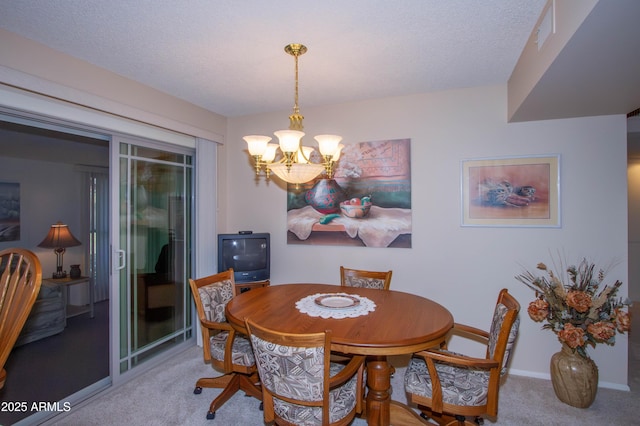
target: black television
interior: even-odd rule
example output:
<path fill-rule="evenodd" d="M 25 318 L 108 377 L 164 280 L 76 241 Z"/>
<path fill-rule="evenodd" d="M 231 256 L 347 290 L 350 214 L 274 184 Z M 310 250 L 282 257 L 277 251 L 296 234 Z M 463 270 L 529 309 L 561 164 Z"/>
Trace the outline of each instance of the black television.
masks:
<path fill-rule="evenodd" d="M 270 279 L 270 233 L 240 233 L 236 234 L 218 234 L 218 273 L 233 268 L 235 282 L 242 283 L 258 281 L 262 281 Z"/>

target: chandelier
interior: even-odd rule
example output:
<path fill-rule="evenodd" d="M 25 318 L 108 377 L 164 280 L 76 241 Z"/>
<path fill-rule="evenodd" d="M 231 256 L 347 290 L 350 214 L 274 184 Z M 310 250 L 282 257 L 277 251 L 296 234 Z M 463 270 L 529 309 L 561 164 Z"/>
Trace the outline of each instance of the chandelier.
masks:
<path fill-rule="evenodd" d="M 264 169 L 267 180 L 272 172 L 284 181 L 294 184 L 309 182 L 324 172 L 330 180 L 333 176 L 334 165 L 339 159 L 341 150 L 345 146 L 340 143 L 343 137 L 336 135 L 318 135 L 313 138 L 317 141 L 320 154 L 320 162 L 312 162 L 311 157 L 315 148 L 301 145 L 301 140 L 304 135 L 303 128 L 303 117 L 300 113 L 298 103 L 298 58 L 307 51 L 307 47 L 301 44 L 290 44 L 284 47 L 284 51 L 295 58 L 295 85 L 293 113 L 289 117 L 290 123 L 288 129 L 275 131 L 274 135 L 278 138 L 279 144 L 269 142 L 273 139 L 269 136 L 255 135 L 249 135 L 242 138 L 247 142 L 249 152 L 254 160 L 255 172 L 258 177 Z M 281 153 L 278 157 L 278 147 Z"/>

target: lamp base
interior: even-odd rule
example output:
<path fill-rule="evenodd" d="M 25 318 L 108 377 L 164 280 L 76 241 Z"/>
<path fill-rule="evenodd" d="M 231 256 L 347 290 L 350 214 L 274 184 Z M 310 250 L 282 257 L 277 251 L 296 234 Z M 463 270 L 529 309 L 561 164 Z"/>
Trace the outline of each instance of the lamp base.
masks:
<path fill-rule="evenodd" d="M 55 272 L 53 273 L 52 274 L 52 279 L 60 279 L 68 277 L 66 272 Z"/>

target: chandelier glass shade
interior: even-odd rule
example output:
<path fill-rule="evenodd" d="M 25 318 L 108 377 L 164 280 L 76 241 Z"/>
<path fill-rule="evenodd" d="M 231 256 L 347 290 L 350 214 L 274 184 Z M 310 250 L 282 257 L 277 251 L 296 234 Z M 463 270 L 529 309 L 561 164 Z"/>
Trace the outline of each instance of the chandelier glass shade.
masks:
<path fill-rule="evenodd" d="M 307 48 L 300 44 L 288 44 L 284 50 L 295 58 L 295 98 L 293 112 L 289 117 L 290 121 L 289 129 L 275 131 L 274 134 L 278 139 L 279 144 L 271 143 L 272 137 L 260 135 L 249 135 L 242 138 L 247 142 L 249 152 L 254 160 L 254 167 L 257 177 L 264 171 L 268 180 L 272 171 L 279 178 L 289 183 L 298 184 L 308 182 L 325 172 L 327 178 L 332 178 L 335 164 L 339 159 L 341 151 L 344 146 L 341 142 L 342 136 L 328 134 L 315 136 L 315 139 L 318 143 L 319 156 L 314 154 L 314 148 L 302 145 L 301 141 L 305 134 L 302 130 L 304 117 L 300 114 L 298 104 L 298 57 L 306 52 Z M 320 159 L 312 162 L 312 157 Z"/>

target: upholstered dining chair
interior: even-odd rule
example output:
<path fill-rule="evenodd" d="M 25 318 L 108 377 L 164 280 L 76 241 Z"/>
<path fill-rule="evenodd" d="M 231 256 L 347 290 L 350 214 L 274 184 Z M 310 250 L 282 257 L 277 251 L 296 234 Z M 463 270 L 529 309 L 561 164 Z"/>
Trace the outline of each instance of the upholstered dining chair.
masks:
<path fill-rule="evenodd" d="M 392 276 L 392 270 L 384 272 L 382 271 L 373 271 L 352 269 L 341 266 L 340 270 L 341 286 L 378 289 L 385 290 L 389 290 Z M 333 361 L 338 361 L 343 358 L 343 355 L 336 354 L 332 358 Z M 390 365 L 392 377 L 395 373 L 395 367 Z"/>
<path fill-rule="evenodd" d="M 387 290 L 389 289 L 392 275 L 392 271 L 383 272 L 352 269 L 341 266 L 340 269 L 341 285 L 344 286 L 354 287 L 373 288 Z"/>
<path fill-rule="evenodd" d="M 356 414 L 362 411 L 364 404 L 363 383 L 365 379 L 364 364 L 365 356 L 353 356 L 346 365 L 330 362 L 331 331 L 317 333 L 299 334 L 282 333 L 262 327 L 247 318 L 245 322 L 253 348 L 262 386 L 265 423 L 289 426 L 296 425 L 309 425 L 336 426 L 350 424 Z"/>
<path fill-rule="evenodd" d="M 200 394 L 203 387 L 224 389 L 211 403 L 206 418 L 214 420 L 216 411 L 221 406 L 238 391 L 243 391 L 248 395 L 262 400 L 262 394 L 259 383 L 259 379 L 251 344 L 247 338 L 237 333 L 226 320 L 225 311 L 226 304 L 235 296 L 236 290 L 233 268 L 223 272 L 198 279 L 189 279 L 191 290 L 199 317 L 202 332 L 204 361 L 225 374 L 225 375 L 211 378 L 202 378 L 197 381 L 194 391 L 195 394 Z"/>
<path fill-rule="evenodd" d="M 15 343 L 28 317 L 32 307 L 38 295 L 42 280 L 42 273 L 41 264 L 37 256 L 29 250 L 18 248 L 9 248 L 0 251 L 0 390 L 4 387 L 6 376 L 4 366 Z"/>
<path fill-rule="evenodd" d="M 465 325 L 454 323 L 453 333 L 487 342 L 485 358 L 471 357 L 448 351 L 445 343 L 440 350 L 433 349 L 415 353 L 410 361 L 405 374 L 405 389 L 411 402 L 417 404 L 424 418 L 430 418 L 442 425 L 457 425 L 474 424 L 466 420 L 467 416 L 472 417 L 477 424 L 482 424 L 485 416 L 496 417 L 498 412 L 498 400 L 501 377 L 506 374 L 509 358 L 518 332 L 520 304 L 504 289 L 499 293 L 489 332 Z"/>

